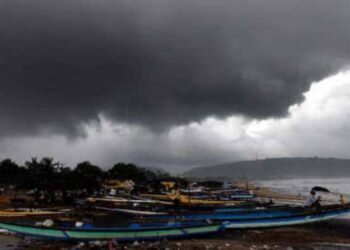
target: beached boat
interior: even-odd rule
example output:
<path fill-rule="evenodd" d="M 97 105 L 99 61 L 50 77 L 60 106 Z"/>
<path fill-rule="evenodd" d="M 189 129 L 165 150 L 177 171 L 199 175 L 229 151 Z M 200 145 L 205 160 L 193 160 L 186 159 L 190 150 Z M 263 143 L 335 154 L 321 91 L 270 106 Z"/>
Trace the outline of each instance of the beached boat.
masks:
<path fill-rule="evenodd" d="M 203 205 L 233 205 L 240 204 L 247 201 L 251 200 L 256 196 L 247 192 L 239 191 L 227 191 L 223 190 L 211 191 L 200 191 L 203 189 L 194 190 L 190 189 L 188 190 L 184 189 L 180 190 L 178 189 L 176 190 L 172 190 L 172 192 L 161 194 L 142 194 L 139 196 L 150 199 L 154 199 L 166 201 L 177 201 L 182 204 Z"/>
<path fill-rule="evenodd" d="M 159 204 L 170 205 L 173 203 L 164 201 L 150 199 L 132 198 L 131 199 L 119 197 L 107 196 L 105 197 L 90 197 L 85 200 L 88 202 L 93 203 L 102 202 L 106 202 L 118 204 L 122 205 L 125 204 L 136 204 L 134 203 L 143 204 Z"/>
<path fill-rule="evenodd" d="M 146 218 L 140 218 L 144 221 L 148 220 L 153 221 L 163 222 L 171 220 L 182 222 L 197 221 L 202 221 L 225 222 L 229 228 L 244 228 L 267 227 L 293 225 L 302 224 L 326 220 L 350 213 L 350 205 L 343 206 L 341 205 L 333 205 L 331 206 L 326 206 L 315 210 L 310 208 L 298 207 L 290 207 L 270 208 L 242 210 L 238 210 L 229 212 L 213 213 L 182 213 L 171 215 L 159 215 L 149 216 Z"/>
<path fill-rule="evenodd" d="M 4 210 L 0 210 L 0 217 L 13 217 L 32 216 L 36 216 L 53 215 L 57 215 L 66 213 L 67 211 L 62 210 L 60 211 L 55 211 L 36 209 L 8 209 Z"/>
<path fill-rule="evenodd" d="M 54 227 L 47 227 L 27 225 L 4 222 L 0 222 L 0 228 L 26 236 L 50 239 L 61 240 L 102 240 L 113 239 L 119 241 L 151 240 L 155 240 L 167 238 L 167 239 L 174 238 L 184 238 L 216 233 L 224 228 L 222 224 L 212 224 L 182 225 L 178 226 L 169 224 L 170 225 L 158 226 L 145 226 L 132 224 L 130 227 L 110 228 L 76 228 Z"/>
<path fill-rule="evenodd" d="M 168 214 L 166 212 L 150 211 L 139 209 L 133 209 L 115 208 L 105 207 L 99 206 L 95 206 L 94 209 L 101 210 L 101 211 L 114 212 L 122 213 L 130 215 L 150 216 L 153 215 L 164 215 Z"/>
<path fill-rule="evenodd" d="M 312 223 L 324 221 L 335 218 L 344 216 L 350 214 L 350 206 L 339 206 L 333 208 L 318 210 L 320 211 L 305 211 L 307 212 L 292 215 L 282 216 L 278 216 L 270 218 L 248 219 L 239 219 L 231 220 L 224 222 L 225 228 L 243 229 L 252 228 L 261 228 L 278 227 L 299 225 Z"/>
<path fill-rule="evenodd" d="M 153 199 L 164 201 L 172 201 L 176 199 L 177 198 L 177 194 L 175 192 L 171 192 L 171 193 L 158 194 L 144 193 L 140 194 L 141 199 L 142 198 Z"/>
<path fill-rule="evenodd" d="M 245 211 L 243 210 L 235 212 L 229 212 L 219 213 L 215 212 L 203 213 L 204 212 L 193 213 L 181 212 L 176 214 L 176 213 L 169 215 L 149 215 L 146 219 L 150 220 L 169 221 L 167 220 L 190 221 L 201 221 L 205 220 L 220 221 L 234 220 L 257 219 L 262 219 L 269 218 L 290 216 L 303 213 L 303 210 L 297 209 L 299 210 L 286 209 L 284 210 L 253 210 Z"/>
<path fill-rule="evenodd" d="M 208 199 L 194 198 L 188 195 L 184 195 L 180 194 L 177 196 L 177 200 L 182 204 L 202 205 L 236 205 L 241 204 L 245 201 L 235 200 L 224 200 Z"/>
<path fill-rule="evenodd" d="M 195 198 L 199 199 L 212 200 L 219 200 L 223 201 L 234 200 L 251 200 L 256 197 L 255 196 L 255 195 L 249 192 L 242 190 L 213 190 L 215 191 L 210 190 L 194 189 L 196 190 L 188 189 L 190 190 L 182 189 L 181 188 L 180 194 L 182 194 L 188 196 L 192 199 Z"/>
<path fill-rule="evenodd" d="M 162 200 L 169 201 L 176 201 L 182 204 L 189 205 L 234 205 L 241 204 L 245 202 L 245 200 L 230 199 L 226 200 L 214 199 L 208 199 L 192 197 L 191 195 L 181 194 L 178 192 L 174 193 L 164 194 L 141 194 L 141 197 L 145 197 L 145 198 Z"/>
<path fill-rule="evenodd" d="M 152 218 L 152 216 L 163 215 L 168 215 L 164 218 L 170 218 L 172 219 L 174 215 L 184 214 L 201 214 L 202 219 L 206 214 L 210 214 L 206 216 L 209 216 L 214 213 L 229 213 L 248 212 L 261 211 L 273 208 L 279 208 L 274 206 L 272 207 L 270 203 L 247 203 L 249 202 L 238 205 L 211 205 L 191 204 L 183 205 L 183 204 L 160 206 L 141 205 L 123 206 L 91 206 L 90 209 L 94 209 L 109 212 L 124 214 L 133 217 L 137 217 L 139 216 Z M 281 208 L 286 208 L 284 205 L 284 207 L 278 206 Z"/>

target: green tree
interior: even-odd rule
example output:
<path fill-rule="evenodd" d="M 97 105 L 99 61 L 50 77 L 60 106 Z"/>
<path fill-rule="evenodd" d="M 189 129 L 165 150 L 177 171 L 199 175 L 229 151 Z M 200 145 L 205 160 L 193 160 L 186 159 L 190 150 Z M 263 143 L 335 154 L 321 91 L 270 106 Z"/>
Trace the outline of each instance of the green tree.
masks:
<path fill-rule="evenodd" d="M 53 158 L 44 157 L 39 161 L 35 157 L 30 160 L 32 161 L 27 161 L 25 164 L 27 172 L 26 179 L 23 186 L 26 188 L 35 189 L 35 196 L 36 200 L 39 200 L 41 192 L 46 196 L 50 197 L 52 202 L 55 199 L 54 192 L 57 188 L 58 184 L 58 163 L 54 163 Z"/>
<path fill-rule="evenodd" d="M 92 164 L 88 161 L 83 161 L 85 162 L 78 163 L 76 167 L 73 172 L 74 172 L 74 179 L 76 187 L 77 188 L 82 189 L 86 189 L 90 195 L 94 190 L 98 189 L 103 178 L 103 171 L 97 166 Z"/>
<path fill-rule="evenodd" d="M 4 160 L 0 162 L 0 183 L 7 184 L 17 184 L 20 178 L 20 172 L 23 171 L 15 162 L 10 159 L 4 159 Z"/>
<path fill-rule="evenodd" d="M 116 163 L 108 172 L 109 177 L 113 179 L 128 180 L 132 180 L 137 183 L 139 183 L 147 181 L 146 171 L 139 169 L 135 164 Z"/>
<path fill-rule="evenodd" d="M 68 191 L 73 191 L 75 190 L 77 186 L 76 184 L 78 180 L 75 179 L 74 173 L 72 169 L 68 167 L 63 167 L 61 164 L 59 167 L 59 171 L 57 174 L 56 180 L 57 184 L 57 189 L 61 191 L 62 195 L 62 199 L 65 204 L 68 204 L 72 202 L 72 199 L 69 199 L 68 195 Z"/>

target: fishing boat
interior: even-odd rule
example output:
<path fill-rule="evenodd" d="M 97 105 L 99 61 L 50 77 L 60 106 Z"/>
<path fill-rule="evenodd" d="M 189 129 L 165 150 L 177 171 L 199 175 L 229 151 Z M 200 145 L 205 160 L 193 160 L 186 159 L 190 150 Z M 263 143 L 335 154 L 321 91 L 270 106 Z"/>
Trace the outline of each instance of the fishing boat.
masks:
<path fill-rule="evenodd" d="M 192 205 L 237 205 L 246 202 L 245 198 L 241 200 L 235 198 L 222 200 L 224 199 L 219 199 L 198 197 L 187 194 L 182 194 L 178 191 L 174 193 L 164 194 L 141 194 L 141 197 L 166 201 L 176 201 L 181 204 L 187 205 L 191 204 Z"/>
<path fill-rule="evenodd" d="M 116 208 L 105 207 L 99 206 L 95 206 L 94 208 L 98 210 L 110 212 L 116 212 L 125 214 L 130 215 L 150 216 L 151 215 L 163 215 L 167 214 L 166 212 L 150 211 L 139 209 L 134 209 Z"/>
<path fill-rule="evenodd" d="M 189 195 L 186 195 L 180 194 L 177 196 L 177 200 L 182 204 L 202 205 L 237 205 L 242 203 L 245 201 L 237 200 L 226 200 L 212 199 L 208 199 L 194 198 Z"/>
<path fill-rule="evenodd" d="M 187 189 L 175 189 L 170 192 L 159 194 L 150 194 L 146 193 L 140 194 L 140 197 L 165 201 L 175 201 L 181 204 L 188 205 L 188 204 L 195 205 L 235 205 L 244 203 L 244 202 L 252 200 L 256 196 L 247 192 L 234 190 L 224 191 L 226 190 L 209 191 L 205 191 L 202 189 Z"/>
<path fill-rule="evenodd" d="M 195 213 L 191 213 L 182 212 L 176 213 L 169 215 L 162 214 L 158 215 L 151 215 L 144 219 L 150 220 L 167 221 L 171 220 L 184 221 L 201 221 L 205 220 L 220 221 L 234 220 L 257 219 L 280 217 L 290 216 L 303 213 L 303 210 L 295 209 L 297 210 L 291 209 L 284 209 L 282 210 L 251 210 L 247 211 L 241 210 L 241 211 L 217 213 L 213 212 L 205 213 L 201 212 Z"/>
<path fill-rule="evenodd" d="M 209 200 L 220 200 L 224 201 L 231 200 L 252 200 L 255 196 L 255 195 L 251 193 L 244 190 L 237 189 L 211 190 L 201 189 L 197 188 L 199 189 L 181 189 L 179 194 L 183 194 L 191 197 L 192 198 L 204 199 Z"/>
<path fill-rule="evenodd" d="M 49 210 L 35 209 L 7 209 L 5 210 L 0 210 L 0 217 L 14 217 L 33 216 L 38 216 L 51 215 L 55 215 L 64 214 L 68 212 L 64 210 L 51 211 Z"/>
<path fill-rule="evenodd" d="M 144 193 L 140 194 L 141 199 L 142 198 L 153 199 L 164 201 L 172 201 L 176 199 L 177 197 L 177 196 L 176 192 L 172 191 L 174 192 L 160 194 Z"/>
<path fill-rule="evenodd" d="M 175 205 L 151 205 L 141 204 L 143 205 L 135 204 L 129 207 L 123 206 L 91 206 L 90 209 L 94 209 L 102 211 L 127 215 L 129 217 L 137 217 L 139 216 L 152 218 L 152 216 L 162 215 L 166 215 L 165 219 L 181 214 L 185 215 L 196 214 L 201 214 L 201 218 L 210 216 L 214 213 L 218 214 L 221 213 L 231 213 L 260 211 L 270 209 L 272 208 L 269 203 L 243 203 L 245 204 L 220 206 L 215 205 L 200 205 L 189 204 L 185 205 L 181 204 Z M 276 209 L 278 207 L 274 207 Z"/>
<path fill-rule="evenodd" d="M 48 227 L 29 225 L 19 224 L 8 222 L 0 222 L 0 228 L 22 235 L 32 237 L 48 239 L 63 240 L 78 240 L 82 241 L 97 240 L 104 240 L 113 239 L 119 241 L 151 240 L 178 238 L 185 238 L 216 233 L 224 229 L 223 224 L 212 224 L 208 223 L 204 224 L 202 223 L 194 225 L 192 223 L 188 225 L 184 224 L 171 224 L 160 226 L 146 226 L 138 224 L 132 224 L 127 227 L 95 228 L 85 228 L 63 227 Z"/>
<path fill-rule="evenodd" d="M 316 211 L 306 211 L 302 213 L 292 215 L 282 216 L 278 216 L 270 218 L 250 219 L 238 219 L 226 221 L 223 223 L 226 228 L 240 229 L 257 228 L 263 228 L 278 227 L 299 225 L 312 223 L 324 221 L 343 216 L 350 214 L 350 206 L 349 205 L 345 206 L 337 206 L 333 208 L 329 208 Z"/>
<path fill-rule="evenodd" d="M 145 221 L 149 220 L 163 222 L 171 220 L 182 222 L 206 221 L 223 222 L 229 226 L 226 227 L 239 228 L 247 228 L 279 226 L 294 225 L 326 220 L 336 217 L 348 214 L 350 213 L 350 205 L 334 205 L 330 206 L 326 206 L 315 210 L 310 208 L 298 207 L 284 207 L 268 208 L 256 209 L 250 208 L 247 210 L 237 210 L 229 212 L 197 213 L 182 213 L 170 215 L 156 215 L 140 218 L 140 220 Z"/>
<path fill-rule="evenodd" d="M 170 205 L 173 203 L 164 201 L 149 199 L 133 198 L 129 199 L 120 197 L 107 196 L 105 197 L 90 197 L 86 199 L 86 201 L 91 203 L 104 202 L 108 202 L 122 205 L 127 204 L 136 204 L 134 203 L 143 204 L 159 204 Z"/>

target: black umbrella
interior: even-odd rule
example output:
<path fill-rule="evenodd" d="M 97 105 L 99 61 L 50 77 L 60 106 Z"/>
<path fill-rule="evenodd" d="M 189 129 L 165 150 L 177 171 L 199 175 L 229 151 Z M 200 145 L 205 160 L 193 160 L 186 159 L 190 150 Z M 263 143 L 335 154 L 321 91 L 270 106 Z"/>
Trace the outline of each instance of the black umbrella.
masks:
<path fill-rule="evenodd" d="M 329 193 L 330 191 L 326 188 L 318 186 L 314 186 L 312 189 L 312 191 L 319 192 L 325 192 Z"/>

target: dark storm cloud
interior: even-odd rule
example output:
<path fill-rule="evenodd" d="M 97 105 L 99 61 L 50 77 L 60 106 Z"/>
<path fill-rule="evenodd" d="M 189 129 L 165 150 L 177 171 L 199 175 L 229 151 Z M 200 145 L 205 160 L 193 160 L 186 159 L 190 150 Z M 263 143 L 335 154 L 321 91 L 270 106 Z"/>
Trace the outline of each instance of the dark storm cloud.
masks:
<path fill-rule="evenodd" d="M 73 1 L 5 0 L 0 2 L 0 135 L 46 132 L 56 132 L 76 135 L 80 124 L 98 119 L 98 114 L 102 113 L 115 120 L 142 125 L 157 129 L 199 120 L 212 115 L 222 117 L 234 114 L 240 114 L 250 117 L 259 118 L 284 115 L 289 105 L 298 102 L 311 83 L 348 64 L 350 51 L 350 34 L 349 23 L 350 5 L 348 1 L 253 0 L 235 1 L 218 0 L 138 1 L 77 0 Z"/>

